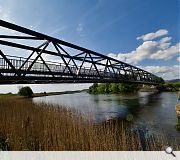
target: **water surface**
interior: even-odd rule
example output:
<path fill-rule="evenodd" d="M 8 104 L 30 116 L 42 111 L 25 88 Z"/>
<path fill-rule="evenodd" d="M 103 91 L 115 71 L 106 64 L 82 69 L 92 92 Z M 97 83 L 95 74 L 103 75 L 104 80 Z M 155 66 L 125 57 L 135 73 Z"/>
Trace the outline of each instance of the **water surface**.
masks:
<path fill-rule="evenodd" d="M 60 95 L 43 97 L 39 97 L 33 98 L 34 103 L 44 102 L 53 104 L 57 104 L 78 110 L 85 115 L 91 114 L 92 118 L 95 123 L 99 123 L 111 119 L 118 118 L 119 120 L 123 119 L 127 119 L 128 115 L 133 115 L 133 124 L 139 127 L 149 127 L 151 131 L 159 133 L 164 131 L 170 139 L 176 137 L 180 141 L 180 133 L 176 130 L 175 126 L 177 123 L 177 118 L 175 110 L 175 106 L 178 102 L 178 94 L 174 92 L 150 93 L 152 92 L 139 92 L 136 94 L 127 95 L 111 94 L 103 94 L 95 95 L 89 94 L 85 92 L 80 92 L 82 93 L 68 94 Z"/>

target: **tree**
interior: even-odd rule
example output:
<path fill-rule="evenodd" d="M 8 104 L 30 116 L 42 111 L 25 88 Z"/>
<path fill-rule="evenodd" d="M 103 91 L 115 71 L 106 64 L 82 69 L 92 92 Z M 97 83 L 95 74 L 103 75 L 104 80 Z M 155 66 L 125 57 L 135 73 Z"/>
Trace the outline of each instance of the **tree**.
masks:
<path fill-rule="evenodd" d="M 106 93 L 106 84 L 103 83 L 99 85 L 98 88 L 98 93 Z"/>
<path fill-rule="evenodd" d="M 90 85 L 88 92 L 91 93 L 113 93 L 128 92 L 132 92 L 137 91 L 139 90 L 139 86 L 138 84 L 122 83 L 124 84 L 120 83 L 104 83 L 100 84 L 94 83 L 91 87 Z"/>
<path fill-rule="evenodd" d="M 93 85 L 89 87 L 89 93 L 97 93 L 98 91 L 98 83 L 93 83 Z"/>
<path fill-rule="evenodd" d="M 119 86 L 119 91 L 122 92 L 133 92 L 138 90 L 139 89 L 138 84 L 122 83 L 120 83 Z"/>
<path fill-rule="evenodd" d="M 155 80 L 158 84 L 159 83 L 164 84 L 165 82 L 163 78 L 161 77 L 156 77 Z"/>
<path fill-rule="evenodd" d="M 111 92 L 114 93 L 118 93 L 119 92 L 119 88 L 117 83 L 111 83 L 110 88 Z"/>
<path fill-rule="evenodd" d="M 18 94 L 24 96 L 28 97 L 32 97 L 33 92 L 31 88 L 28 86 L 24 86 L 26 87 L 21 87 L 19 90 Z"/>
<path fill-rule="evenodd" d="M 108 93 L 110 92 L 110 83 L 105 83 L 105 92 Z"/>

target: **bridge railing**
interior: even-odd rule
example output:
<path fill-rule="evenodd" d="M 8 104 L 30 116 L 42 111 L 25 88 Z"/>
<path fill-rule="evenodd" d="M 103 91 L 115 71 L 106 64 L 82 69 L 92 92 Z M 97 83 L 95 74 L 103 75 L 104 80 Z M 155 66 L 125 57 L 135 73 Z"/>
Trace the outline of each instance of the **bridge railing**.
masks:
<path fill-rule="evenodd" d="M 30 59 L 25 63 L 26 58 L 22 57 L 12 56 L 6 55 L 6 56 L 15 68 L 16 69 L 18 70 L 21 65 L 22 67 L 22 64 L 26 63 L 25 64 L 20 70 L 26 72 L 26 71 L 32 63 L 33 63 L 34 59 Z M 58 76 L 60 76 L 62 75 L 57 73 L 61 73 L 68 74 L 69 72 L 67 69 L 66 65 L 65 65 L 62 63 L 54 62 L 50 61 L 46 61 L 46 64 L 53 73 Z M 39 71 L 35 73 L 37 74 L 36 75 L 44 75 L 44 76 L 51 75 L 51 74 L 46 66 L 40 61 L 36 61 L 33 65 L 30 72 Z M 96 76 L 98 75 L 96 71 L 97 70 L 93 70 L 87 67 L 78 67 L 78 68 L 80 75 L 87 76 L 89 77 Z M 5 70 L 9 71 L 11 68 L 4 58 L 0 58 L 0 68 Z M 99 74 L 104 77 L 107 78 L 114 78 L 115 76 L 116 75 L 112 72 L 104 72 L 104 70 L 99 69 Z M 70 68 L 73 74 L 76 75 L 77 75 L 77 69 L 75 66 L 71 66 L 70 64 Z M 134 79 L 132 75 L 126 75 L 126 79 L 128 76 L 129 80 L 131 78 L 133 81 Z M 135 72 L 135 78 L 136 76 L 137 78 L 136 80 L 141 80 L 140 79 L 140 78 L 138 79 L 138 77 Z M 121 74 L 121 78 L 123 78 L 123 76 L 125 75 Z M 7 73 L 6 71 L 5 75 L 7 74 L 9 75 L 8 71 Z M 44 74 L 45 71 L 48 74 Z M 14 74 L 12 73 L 11 73 L 12 75 Z"/>
<path fill-rule="evenodd" d="M 20 66 L 24 65 L 23 66 L 19 71 L 23 71 L 26 72 L 26 70 L 30 67 L 34 60 L 35 59 L 29 59 L 25 64 L 26 58 L 22 57 L 12 56 L 6 55 L 6 56 L 13 66 L 18 70 Z M 46 61 L 45 60 L 46 64 L 53 73 L 58 76 L 58 75 L 60 76 L 61 75 L 57 73 L 69 74 L 69 70 L 67 70 L 67 68 L 65 64 L 51 61 Z M 35 73 L 37 76 L 39 74 L 43 76 L 52 75 L 51 74 L 48 69 L 44 64 L 42 61 L 36 61 L 33 65 L 30 72 L 39 71 Z M 97 76 L 97 74 L 96 70 L 90 69 L 90 67 L 80 67 L 76 68 L 75 66 L 71 65 L 69 67 L 74 75 L 77 75 L 77 70 L 78 70 L 80 75 L 87 76 Z M 10 71 L 12 69 L 9 65 L 4 58 L 0 58 L 0 69 L 7 70 L 7 72 L 4 74 L 10 74 L 8 71 Z M 104 72 L 104 70 L 99 69 L 99 72 L 101 76 L 105 76 L 107 78 L 113 78 L 114 76 L 115 75 L 111 72 Z M 46 75 L 44 74 L 45 71 L 48 74 Z M 12 75 L 14 74 L 12 73 L 11 73 Z"/>
<path fill-rule="evenodd" d="M 12 56 L 6 55 L 6 56 L 17 71 L 18 70 L 22 74 L 28 72 L 26 73 L 30 76 L 52 77 L 50 76 L 52 76 L 48 69 L 44 64 L 42 61 L 36 61 L 33 65 L 30 71 L 27 72 L 27 70 L 32 63 L 33 63 L 34 59 L 30 59 L 25 63 L 26 60 L 26 58 L 22 57 Z M 97 79 L 98 74 L 96 71 L 96 70 L 91 69 L 88 67 L 80 67 L 76 68 L 75 66 L 71 65 L 69 66 L 73 74 L 73 75 L 69 75 L 69 71 L 66 66 L 65 64 L 51 61 L 46 61 L 46 64 L 52 72 L 56 77 L 71 77 L 74 75 L 77 76 L 77 69 L 79 72 L 79 76 L 86 78 Z M 13 76 L 14 74 L 11 67 L 6 61 L 4 58 L 0 58 L 0 69 L 3 70 L 4 77 L 5 76 Z M 127 79 L 130 81 L 141 81 L 142 79 L 142 77 L 138 76 L 139 72 L 135 73 L 134 71 L 134 75 L 128 74 L 130 75 L 127 75 L 119 74 L 118 77 L 119 78 L 123 80 Z M 115 74 L 112 72 L 108 71 L 104 72 L 104 69 L 99 69 L 99 73 L 104 79 L 108 79 L 117 78 Z M 157 82 L 152 78 L 154 77 L 147 77 L 149 76 L 143 78 L 144 81 Z M 19 70 L 19 67 L 23 65 L 24 63 L 26 64 Z"/>

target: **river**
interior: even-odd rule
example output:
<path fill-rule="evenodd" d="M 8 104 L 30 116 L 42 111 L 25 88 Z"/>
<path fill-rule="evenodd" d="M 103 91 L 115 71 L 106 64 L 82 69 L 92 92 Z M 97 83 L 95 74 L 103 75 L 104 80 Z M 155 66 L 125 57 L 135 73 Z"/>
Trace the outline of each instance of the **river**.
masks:
<path fill-rule="evenodd" d="M 110 119 L 118 118 L 119 120 L 126 119 L 130 114 L 131 119 L 133 116 L 133 124 L 138 127 L 145 128 L 151 132 L 160 134 L 165 132 L 168 138 L 176 138 L 180 143 L 180 132 L 176 130 L 175 126 L 177 123 L 177 118 L 175 110 L 175 106 L 178 102 L 178 94 L 175 92 L 165 92 L 159 93 L 143 92 L 139 92 L 136 94 L 125 95 L 113 94 L 101 94 L 95 95 L 89 94 L 85 92 L 80 93 L 68 94 L 52 96 L 40 97 L 33 98 L 33 102 L 37 103 L 42 102 L 61 105 L 64 106 L 75 109 L 86 115 L 92 114 L 91 115 L 93 119 L 94 123 L 100 123 L 106 121 Z"/>

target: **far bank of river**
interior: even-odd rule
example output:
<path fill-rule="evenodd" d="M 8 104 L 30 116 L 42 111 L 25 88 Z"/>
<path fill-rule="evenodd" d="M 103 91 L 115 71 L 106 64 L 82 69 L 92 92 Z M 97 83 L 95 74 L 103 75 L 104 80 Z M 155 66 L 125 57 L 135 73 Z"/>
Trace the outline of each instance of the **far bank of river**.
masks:
<path fill-rule="evenodd" d="M 177 131 L 175 127 L 177 123 L 177 117 L 175 109 L 175 106 L 178 102 L 178 94 L 175 92 L 163 92 L 159 93 L 147 92 L 138 92 L 138 94 L 121 95 L 117 94 L 101 94 L 95 95 L 84 92 L 80 92 L 80 93 L 56 95 L 51 96 L 39 97 L 33 98 L 33 102 L 37 103 L 42 102 L 53 104 L 57 104 L 69 107 L 78 110 L 85 115 L 91 114 L 93 119 L 94 123 L 101 123 L 109 120 L 110 119 L 119 119 L 119 121 L 130 118 L 133 119 L 132 124 L 136 126 L 149 134 L 154 133 L 161 134 L 163 131 L 167 136 L 168 138 L 172 139 L 176 138 L 180 143 L 180 132 Z"/>

